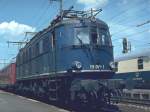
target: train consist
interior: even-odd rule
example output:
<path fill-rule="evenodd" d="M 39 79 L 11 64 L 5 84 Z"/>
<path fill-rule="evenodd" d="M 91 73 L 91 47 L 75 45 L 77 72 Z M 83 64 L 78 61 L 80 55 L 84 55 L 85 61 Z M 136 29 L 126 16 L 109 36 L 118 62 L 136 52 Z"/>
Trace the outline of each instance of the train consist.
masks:
<path fill-rule="evenodd" d="M 4 68 L 0 70 L 0 88 L 5 88 L 9 86 L 14 85 L 16 81 L 16 64 L 15 63 L 11 63 L 5 67 Z"/>
<path fill-rule="evenodd" d="M 116 75 L 113 77 L 116 79 L 122 79 L 126 82 L 123 84 L 125 84 L 127 88 L 134 89 L 150 89 L 150 52 L 148 51 L 143 51 L 145 52 L 136 53 L 136 54 L 134 53 L 128 54 L 122 57 L 119 57 L 115 59 L 115 63 L 116 67 L 115 66 L 116 71 Z"/>
<path fill-rule="evenodd" d="M 42 31 L 36 34 L 19 52 L 16 59 L 16 82 L 13 87 L 14 91 L 21 94 L 25 94 L 31 96 L 35 96 L 40 98 L 49 100 L 55 102 L 66 104 L 81 105 L 87 105 L 91 107 L 101 107 L 108 104 L 110 97 L 110 90 L 105 81 L 111 79 L 114 75 L 113 66 L 113 48 L 109 31 L 108 25 L 104 22 L 94 17 L 102 10 L 82 11 L 76 11 L 71 9 L 69 10 L 64 10 L 56 19 L 52 21 L 50 26 Z"/>
<path fill-rule="evenodd" d="M 150 90 L 146 90 L 145 88 L 145 90 L 141 89 L 131 89 L 133 90 L 124 89 L 123 91 L 124 95 L 123 93 L 123 98 L 134 100 L 146 101 L 149 102 L 150 105 Z"/>

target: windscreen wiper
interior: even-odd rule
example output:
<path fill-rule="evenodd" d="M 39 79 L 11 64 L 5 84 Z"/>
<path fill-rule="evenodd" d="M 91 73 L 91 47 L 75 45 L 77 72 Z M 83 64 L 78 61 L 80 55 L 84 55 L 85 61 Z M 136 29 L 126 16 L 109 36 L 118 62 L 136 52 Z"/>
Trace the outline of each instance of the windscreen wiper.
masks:
<path fill-rule="evenodd" d="M 88 54 L 90 54 L 90 56 L 92 59 L 93 62 L 95 62 L 92 54 L 91 49 L 88 50 L 88 52 L 87 51 L 86 49 L 83 49 L 83 50 L 88 58 L 89 56 Z M 76 38 L 78 39 L 81 46 L 84 46 L 83 41 L 77 35 Z M 89 52 L 89 53 L 88 53 Z"/>

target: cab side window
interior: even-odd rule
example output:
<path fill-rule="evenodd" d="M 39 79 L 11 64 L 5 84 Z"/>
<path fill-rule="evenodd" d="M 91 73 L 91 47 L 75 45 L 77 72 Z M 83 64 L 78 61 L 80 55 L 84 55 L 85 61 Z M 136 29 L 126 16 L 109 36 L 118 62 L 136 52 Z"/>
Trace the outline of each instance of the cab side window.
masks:
<path fill-rule="evenodd" d="M 108 46 L 112 46 L 111 39 L 108 29 L 104 28 L 98 28 L 98 35 L 99 33 L 98 38 L 98 44 L 101 45 Z"/>
<path fill-rule="evenodd" d="M 97 28 L 96 26 L 92 26 L 91 29 L 91 40 L 93 44 L 97 44 L 98 41 Z"/>

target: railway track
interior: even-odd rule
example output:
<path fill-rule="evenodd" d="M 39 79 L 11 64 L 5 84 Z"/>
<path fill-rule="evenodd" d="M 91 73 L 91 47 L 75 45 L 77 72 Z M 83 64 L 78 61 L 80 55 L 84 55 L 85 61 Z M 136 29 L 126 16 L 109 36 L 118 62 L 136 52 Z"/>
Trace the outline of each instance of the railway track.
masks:
<path fill-rule="evenodd" d="M 150 106 L 150 100 L 146 100 L 134 99 L 128 99 L 122 98 L 118 98 L 116 99 L 111 99 L 112 102 L 121 103 L 133 104 L 138 105 L 146 106 Z"/>
<path fill-rule="evenodd" d="M 144 106 L 140 105 L 142 106 L 128 103 L 117 103 L 119 104 L 115 104 L 118 106 L 120 111 L 123 112 L 150 112 L 150 107 L 146 106 Z"/>
<path fill-rule="evenodd" d="M 122 112 L 150 112 L 150 100 L 142 100 L 132 99 L 118 98 L 119 99 L 114 99 L 110 100 L 113 101 L 111 102 L 118 106 L 121 111 Z"/>

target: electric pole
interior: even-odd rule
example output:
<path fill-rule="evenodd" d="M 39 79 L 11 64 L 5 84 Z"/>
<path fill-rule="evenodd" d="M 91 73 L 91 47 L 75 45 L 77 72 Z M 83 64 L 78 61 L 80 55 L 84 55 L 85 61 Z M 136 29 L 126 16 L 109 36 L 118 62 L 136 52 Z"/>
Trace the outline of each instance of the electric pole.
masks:
<path fill-rule="evenodd" d="M 4 67 L 8 64 L 10 63 L 6 62 L 8 59 L 0 59 L 0 69 Z"/>
<path fill-rule="evenodd" d="M 34 35 L 38 33 L 36 32 L 25 32 L 25 37 L 29 34 L 33 36 Z"/>
<path fill-rule="evenodd" d="M 24 45 L 28 43 L 28 39 L 27 39 L 26 39 L 27 35 L 29 34 L 33 36 L 34 35 L 38 33 L 36 32 L 25 32 L 25 38 L 22 40 L 26 40 L 25 39 L 27 40 L 25 41 L 7 41 L 8 46 L 9 48 L 9 44 L 14 44 L 18 46 L 18 49 L 20 49 L 22 45 Z"/>
<path fill-rule="evenodd" d="M 60 5 L 59 8 L 60 15 L 62 15 L 63 7 L 63 0 L 48 0 L 51 2 L 55 1 L 53 2 L 59 2 Z"/>
<path fill-rule="evenodd" d="M 122 53 L 124 53 L 124 54 L 129 52 L 130 51 L 131 53 L 131 42 L 126 39 L 128 38 L 123 38 L 122 45 L 123 43 L 123 49 Z"/>
<path fill-rule="evenodd" d="M 23 40 L 29 41 L 30 40 L 26 37 L 29 35 L 33 36 L 37 34 L 39 32 L 25 32 L 25 36 Z"/>
<path fill-rule="evenodd" d="M 8 45 L 9 48 L 9 44 L 14 44 L 18 46 L 18 49 L 20 49 L 22 45 L 29 43 L 26 41 L 23 42 L 19 41 L 7 41 Z"/>

